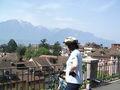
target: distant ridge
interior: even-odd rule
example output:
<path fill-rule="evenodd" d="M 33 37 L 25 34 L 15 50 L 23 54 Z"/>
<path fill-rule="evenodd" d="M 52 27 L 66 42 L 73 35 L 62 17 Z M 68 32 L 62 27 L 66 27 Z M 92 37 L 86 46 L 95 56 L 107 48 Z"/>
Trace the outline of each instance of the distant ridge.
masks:
<path fill-rule="evenodd" d="M 92 33 L 86 32 L 81 31 L 68 28 L 62 29 L 55 29 L 51 30 L 46 28 L 47 27 L 37 26 L 33 26 L 31 23 L 23 21 L 13 20 L 7 20 L 9 21 L 0 22 L 0 44 L 7 43 L 11 38 L 16 40 L 19 44 L 30 44 L 28 43 L 35 44 L 40 43 L 40 40 L 45 38 L 46 40 L 47 38 L 47 42 L 52 44 L 57 41 L 61 42 L 62 43 L 64 39 L 65 38 L 69 36 L 73 36 L 77 38 L 80 42 L 82 44 L 89 42 L 94 42 L 98 44 L 102 44 L 106 46 L 110 46 L 112 43 L 116 43 L 115 41 L 102 39 L 102 38 L 95 37 Z"/>

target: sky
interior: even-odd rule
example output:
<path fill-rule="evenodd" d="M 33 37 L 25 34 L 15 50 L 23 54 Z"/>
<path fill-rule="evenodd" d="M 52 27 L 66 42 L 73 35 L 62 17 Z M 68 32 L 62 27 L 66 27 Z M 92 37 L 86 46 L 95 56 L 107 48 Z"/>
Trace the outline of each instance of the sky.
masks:
<path fill-rule="evenodd" d="M 50 29 L 57 28 L 70 28 L 86 32 L 88 32 L 92 33 L 96 36 L 105 39 L 118 41 L 116 42 L 120 43 L 120 34 L 119 36 L 120 30 L 120 0 L 0 0 L 0 22 L 13 19 L 21 20 L 29 22 L 36 26 L 38 26 L 38 25 L 46 27 Z"/>

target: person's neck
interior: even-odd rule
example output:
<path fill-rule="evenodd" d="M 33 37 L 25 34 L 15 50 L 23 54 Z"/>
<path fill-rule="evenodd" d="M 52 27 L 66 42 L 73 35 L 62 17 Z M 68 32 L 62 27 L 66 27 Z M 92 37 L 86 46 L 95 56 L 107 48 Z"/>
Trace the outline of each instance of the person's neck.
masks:
<path fill-rule="evenodd" d="M 72 49 L 74 50 L 70 50 L 70 54 L 71 53 L 75 50 L 77 49 Z"/>

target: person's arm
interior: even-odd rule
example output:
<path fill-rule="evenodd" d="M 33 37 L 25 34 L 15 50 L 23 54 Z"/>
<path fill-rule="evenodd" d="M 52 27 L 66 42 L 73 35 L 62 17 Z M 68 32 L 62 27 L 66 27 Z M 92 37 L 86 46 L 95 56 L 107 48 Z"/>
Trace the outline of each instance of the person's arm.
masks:
<path fill-rule="evenodd" d="M 73 64 L 71 68 L 70 69 L 69 75 L 72 75 L 74 78 L 77 74 L 73 71 L 78 67 L 78 58 L 76 56 L 72 58 L 73 63 L 72 61 Z"/>
<path fill-rule="evenodd" d="M 73 64 L 73 65 L 70 70 L 71 72 L 75 70 L 78 66 L 78 63 L 77 63 Z"/>
<path fill-rule="evenodd" d="M 77 57 L 73 57 L 73 65 L 70 69 L 71 72 L 75 70 L 78 66 L 78 58 Z"/>

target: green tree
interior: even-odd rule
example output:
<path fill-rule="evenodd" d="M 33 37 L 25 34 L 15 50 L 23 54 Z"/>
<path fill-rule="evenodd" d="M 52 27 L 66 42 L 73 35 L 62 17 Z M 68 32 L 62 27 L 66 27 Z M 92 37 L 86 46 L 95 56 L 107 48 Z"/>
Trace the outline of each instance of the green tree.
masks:
<path fill-rule="evenodd" d="M 35 50 L 32 48 L 29 47 L 27 48 L 26 49 L 24 57 L 28 59 L 32 58 L 33 57 L 34 57 Z"/>
<path fill-rule="evenodd" d="M 11 39 L 8 43 L 7 48 L 7 52 L 12 53 L 10 52 L 15 52 L 17 48 L 17 42 L 16 44 L 15 40 Z"/>
<path fill-rule="evenodd" d="M 61 47 L 59 42 L 57 42 L 59 41 L 55 42 L 52 49 L 53 49 L 53 55 L 57 56 L 61 55 Z"/>
<path fill-rule="evenodd" d="M 39 47 L 43 47 L 49 49 L 49 44 L 47 43 L 47 39 L 42 39 L 39 45 Z"/>
<path fill-rule="evenodd" d="M 31 47 L 31 43 L 29 43 L 28 47 Z"/>
<path fill-rule="evenodd" d="M 51 55 L 51 54 L 48 49 L 44 47 L 41 47 L 35 52 L 34 57 L 36 57 L 42 55 Z"/>
<path fill-rule="evenodd" d="M 7 50 L 7 45 L 6 44 L 2 44 L 0 47 L 2 48 L 1 52 L 6 52 Z"/>
<path fill-rule="evenodd" d="M 16 50 L 17 53 L 22 56 L 25 54 L 26 48 L 25 46 L 21 45 L 19 45 Z"/>

